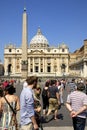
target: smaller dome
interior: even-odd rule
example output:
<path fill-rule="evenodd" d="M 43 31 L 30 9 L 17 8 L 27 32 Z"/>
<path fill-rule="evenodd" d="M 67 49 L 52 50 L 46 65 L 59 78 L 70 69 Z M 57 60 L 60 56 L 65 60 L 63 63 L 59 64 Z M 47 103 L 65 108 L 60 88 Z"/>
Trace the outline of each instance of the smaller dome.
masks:
<path fill-rule="evenodd" d="M 42 35 L 40 28 L 39 28 L 36 35 L 31 39 L 30 44 L 39 44 L 37 43 L 41 44 L 45 44 L 48 45 L 48 41 L 45 36 Z"/>
<path fill-rule="evenodd" d="M 59 45 L 60 48 L 64 48 L 64 49 L 69 47 L 64 43 L 63 43 Z"/>

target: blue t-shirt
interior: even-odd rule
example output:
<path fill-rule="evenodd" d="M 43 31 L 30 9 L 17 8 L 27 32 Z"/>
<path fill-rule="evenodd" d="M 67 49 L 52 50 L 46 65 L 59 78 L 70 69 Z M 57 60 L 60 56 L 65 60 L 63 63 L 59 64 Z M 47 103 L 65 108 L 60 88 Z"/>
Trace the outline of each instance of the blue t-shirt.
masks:
<path fill-rule="evenodd" d="M 25 88 L 23 88 L 23 89 L 20 96 L 20 119 L 21 121 L 20 122 L 22 126 L 25 125 L 26 125 L 32 122 L 31 119 L 32 116 L 34 116 L 34 103 L 33 92 L 31 88 L 27 87 Z"/>

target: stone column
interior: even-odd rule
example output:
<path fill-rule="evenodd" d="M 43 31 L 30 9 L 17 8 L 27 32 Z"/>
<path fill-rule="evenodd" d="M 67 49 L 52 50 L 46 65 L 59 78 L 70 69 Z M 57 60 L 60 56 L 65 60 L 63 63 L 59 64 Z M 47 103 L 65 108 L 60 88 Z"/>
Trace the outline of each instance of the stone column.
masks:
<path fill-rule="evenodd" d="M 45 65 L 44 57 L 43 59 L 43 72 L 46 72 L 44 70 L 46 69 L 44 67 L 45 67 L 44 63 Z"/>
<path fill-rule="evenodd" d="M 34 61 L 34 57 L 33 60 L 33 72 L 35 73 Z"/>
<path fill-rule="evenodd" d="M 12 66 L 13 70 L 12 73 L 15 74 L 16 72 L 16 58 L 17 57 L 13 58 L 12 62 Z"/>
<path fill-rule="evenodd" d="M 47 64 L 45 57 L 44 58 L 44 73 L 46 73 L 46 62 Z"/>
<path fill-rule="evenodd" d="M 40 57 L 39 60 L 39 74 L 41 71 L 40 61 Z"/>
<path fill-rule="evenodd" d="M 8 65 L 7 58 L 5 58 L 4 61 L 5 61 L 4 64 L 4 68 L 5 70 L 4 75 L 8 75 Z"/>
<path fill-rule="evenodd" d="M 85 60 L 84 65 L 84 77 L 87 77 L 87 65 Z"/>
<path fill-rule="evenodd" d="M 28 71 L 30 74 L 30 57 L 28 60 Z"/>

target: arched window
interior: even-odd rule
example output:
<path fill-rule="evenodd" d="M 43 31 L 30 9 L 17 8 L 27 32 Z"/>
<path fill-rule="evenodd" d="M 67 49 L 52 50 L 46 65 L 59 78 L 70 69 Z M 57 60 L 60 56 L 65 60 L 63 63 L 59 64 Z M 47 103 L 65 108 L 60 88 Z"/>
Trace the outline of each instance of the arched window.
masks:
<path fill-rule="evenodd" d="M 10 63 L 8 66 L 8 73 L 11 73 L 11 69 L 12 65 Z"/>

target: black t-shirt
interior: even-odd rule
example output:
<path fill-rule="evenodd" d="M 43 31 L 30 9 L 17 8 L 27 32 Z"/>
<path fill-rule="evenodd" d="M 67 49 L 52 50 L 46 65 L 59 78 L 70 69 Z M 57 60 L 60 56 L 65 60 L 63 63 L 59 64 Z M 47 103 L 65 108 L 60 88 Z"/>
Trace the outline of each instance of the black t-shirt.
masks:
<path fill-rule="evenodd" d="M 56 93 L 58 93 L 59 92 L 57 87 L 55 86 L 51 86 L 51 88 L 50 86 L 48 90 L 49 94 L 49 98 L 58 98 L 56 97 Z"/>

